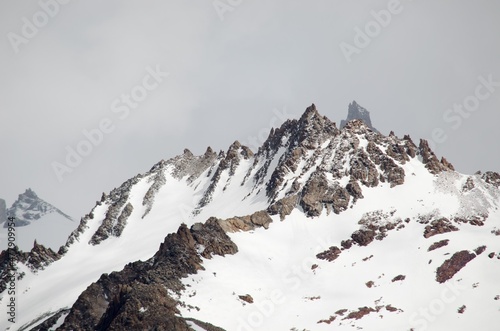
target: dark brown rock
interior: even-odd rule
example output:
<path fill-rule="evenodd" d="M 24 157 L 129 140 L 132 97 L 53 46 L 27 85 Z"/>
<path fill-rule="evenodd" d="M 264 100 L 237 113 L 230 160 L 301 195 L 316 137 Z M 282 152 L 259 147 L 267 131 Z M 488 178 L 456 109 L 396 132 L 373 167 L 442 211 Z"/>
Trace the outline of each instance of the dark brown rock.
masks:
<path fill-rule="evenodd" d="M 438 219 L 431 222 L 431 224 L 426 226 L 424 232 L 424 238 L 428 238 L 435 235 L 454 231 L 458 231 L 458 228 L 453 225 L 448 219 L 443 217 L 443 218 Z"/>
<path fill-rule="evenodd" d="M 361 307 L 356 311 L 351 312 L 343 319 L 355 319 L 357 320 L 363 318 L 364 316 L 376 311 L 376 310 L 370 307 L 368 307 L 364 306 L 366 307 Z"/>
<path fill-rule="evenodd" d="M 361 246 L 366 246 L 371 243 L 374 240 L 376 232 L 372 230 L 368 230 L 360 229 L 362 230 L 355 231 L 351 236 L 352 240 Z"/>
<path fill-rule="evenodd" d="M 405 280 L 406 276 L 404 275 L 399 275 L 395 277 L 392 280 L 392 282 L 401 281 Z"/>
<path fill-rule="evenodd" d="M 251 295 L 247 294 L 245 295 L 240 295 L 238 296 L 240 300 L 244 301 L 250 304 L 252 304 L 254 301 Z"/>
<path fill-rule="evenodd" d="M 440 162 L 432 150 L 431 150 L 427 141 L 421 138 L 418 151 L 420 156 L 422 157 L 422 161 L 426 166 L 427 169 L 433 174 L 437 174 L 443 171 L 454 171 L 453 166 L 443 157 Z"/>
<path fill-rule="evenodd" d="M 219 225 L 217 219 L 212 218 L 203 224 L 197 223 L 189 229 L 183 224 L 176 233 L 168 235 L 155 255 L 149 261 L 129 263 L 121 272 L 114 272 L 110 275 L 104 274 L 97 282 L 90 285 L 78 298 L 59 330 L 94 330 L 98 331 L 111 330 L 174 330 L 187 331 L 191 330 L 184 318 L 178 316 L 177 303 L 169 294 L 169 290 L 177 292 L 183 288 L 180 279 L 194 273 L 203 268 L 201 256 L 209 258 L 214 254 L 221 255 L 237 253 L 237 248 Z M 198 254 L 199 247 L 205 247 L 202 253 Z M 222 330 L 212 326 L 210 330 Z"/>
<path fill-rule="evenodd" d="M 477 247 L 474 251 L 476 255 L 480 255 L 481 254 L 485 251 L 487 247 L 483 245 L 484 246 L 481 246 Z"/>
<path fill-rule="evenodd" d="M 429 245 L 428 251 L 431 251 L 445 246 L 448 245 L 449 241 L 448 239 L 446 239 L 433 243 L 430 247 Z"/>
<path fill-rule="evenodd" d="M 437 268 L 436 275 L 436 282 L 442 283 L 450 279 L 459 271 L 469 262 L 476 257 L 476 255 L 466 250 L 465 250 L 454 253 L 452 257 L 444 262 L 441 266 Z"/>
<path fill-rule="evenodd" d="M 330 262 L 331 262 L 338 258 L 340 254 L 342 251 L 336 246 L 332 246 L 327 250 L 316 255 L 317 258 L 320 259 L 326 260 Z"/>

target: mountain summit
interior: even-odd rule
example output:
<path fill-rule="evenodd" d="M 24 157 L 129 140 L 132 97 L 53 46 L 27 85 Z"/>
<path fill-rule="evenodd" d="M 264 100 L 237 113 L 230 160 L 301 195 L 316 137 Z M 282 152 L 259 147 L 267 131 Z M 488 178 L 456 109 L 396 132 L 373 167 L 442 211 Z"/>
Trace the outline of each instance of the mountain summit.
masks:
<path fill-rule="evenodd" d="M 340 127 L 341 128 L 343 128 L 347 123 L 348 122 L 355 119 L 361 120 L 371 129 L 376 132 L 379 132 L 372 125 L 369 111 L 362 107 L 354 101 L 353 102 L 349 104 L 348 111 L 348 115 L 346 119 L 347 120 L 341 120 Z"/>
<path fill-rule="evenodd" d="M 15 217 L 16 237 L 16 243 L 21 250 L 28 251 L 32 248 L 35 240 L 47 246 L 57 250 L 66 240 L 68 235 L 73 231 L 76 225 L 72 218 L 51 204 L 42 199 L 29 187 L 24 193 L 18 195 L 17 200 L 13 203 L 11 207 L 5 210 L 2 207 L 5 203 L 4 199 L 0 201 L 0 224 L 3 223 L 3 227 L 7 227 L 6 217 Z"/>
<path fill-rule="evenodd" d="M 415 144 L 409 136 L 383 135 L 373 130 L 361 119 L 346 121 L 341 130 L 311 104 L 299 119 L 288 120 L 271 132 L 256 154 L 236 140 L 227 150 L 216 153 L 209 147 L 203 155 L 194 155 L 187 149 L 179 156 L 158 162 L 148 171 L 131 178 L 101 198 L 80 223 L 57 253 L 35 246 L 29 255 L 15 254 L 20 280 L 18 297 L 24 308 L 19 315 L 19 327 L 24 330 L 183 330 L 352 330 L 425 330 L 496 330 L 500 303 L 497 280 L 500 275 L 500 174 L 489 172 L 470 175 L 458 173 L 448 161 L 435 155 L 424 139 Z M 6 253 L 1 253 L 0 267 L 6 264 Z M 9 300 L 4 290 L 1 305 Z M 0 318 L 0 327 L 9 325 Z M 35 265 L 30 256 L 39 257 Z"/>

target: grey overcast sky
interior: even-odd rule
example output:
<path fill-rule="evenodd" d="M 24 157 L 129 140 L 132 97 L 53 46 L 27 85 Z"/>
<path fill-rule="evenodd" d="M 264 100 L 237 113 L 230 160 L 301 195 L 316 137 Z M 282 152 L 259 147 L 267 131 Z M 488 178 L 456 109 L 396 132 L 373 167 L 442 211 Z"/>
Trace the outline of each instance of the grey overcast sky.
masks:
<path fill-rule="evenodd" d="M 255 149 L 272 126 L 279 126 L 286 118 L 297 117 L 313 102 L 320 112 L 338 123 L 347 116 L 347 106 L 353 99 L 370 111 L 374 126 L 387 135 L 392 129 L 399 137 L 409 133 L 415 142 L 422 138 L 434 141 L 436 154 L 447 157 L 460 172 L 473 173 L 478 169 L 500 171 L 498 146 L 500 111 L 500 2 L 488 0 L 372 0 L 368 1 L 296 0 L 213 0 L 126 1 L 68 0 L 0 1 L 0 132 L 2 147 L 0 166 L 0 195 L 9 205 L 29 186 L 41 197 L 77 218 L 87 213 L 101 196 L 134 175 L 147 171 L 155 163 L 182 153 L 185 147 L 199 155 L 208 147 L 225 150 L 235 139 Z M 68 148 L 88 153 L 74 168 L 66 163 Z M 70 170 L 56 175 L 54 161 Z M 93 130 L 101 125 L 102 139 Z M 92 139 L 85 136 L 84 130 L 95 133 Z"/>

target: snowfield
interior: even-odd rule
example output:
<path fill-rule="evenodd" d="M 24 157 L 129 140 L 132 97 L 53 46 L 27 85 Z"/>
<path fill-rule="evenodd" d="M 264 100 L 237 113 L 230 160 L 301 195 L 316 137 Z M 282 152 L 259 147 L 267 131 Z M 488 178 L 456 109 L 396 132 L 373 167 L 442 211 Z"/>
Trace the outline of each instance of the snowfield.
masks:
<path fill-rule="evenodd" d="M 167 235 L 176 231 L 183 222 L 189 226 L 213 216 L 220 220 L 267 210 L 271 203 L 285 197 L 303 194 L 311 183 L 321 192 L 322 185 L 337 188 L 337 195 L 348 194 L 345 210 L 335 213 L 320 202 L 319 216 L 310 218 L 307 208 L 298 203 L 284 220 L 274 214 L 268 229 L 261 227 L 245 232 L 227 233 L 238 248 L 237 254 L 203 259 L 203 270 L 182 279 L 185 288 L 181 293 L 167 292 L 178 301 L 179 316 L 196 319 L 232 331 L 269 330 L 472 330 L 497 331 L 500 320 L 500 189 L 482 180 L 480 174 L 470 176 L 447 170 L 432 174 L 419 153 L 409 158 L 413 143 L 392 136 L 381 139 L 359 121 L 350 122 L 341 132 L 311 106 L 299 121 L 289 121 L 273 133 L 257 154 L 250 153 L 236 142 L 225 156 L 208 151 L 198 158 L 187 152 L 170 162 L 161 162 L 144 175 L 136 176 L 95 206 L 61 258 L 41 270 L 34 271 L 18 262 L 18 272 L 25 275 L 16 283 L 17 320 L 15 324 L 8 323 L 6 314 L 0 315 L 0 328 L 8 330 L 31 330 L 59 312 L 70 309 L 83 291 L 103 274 L 121 270 L 130 262 L 147 260 L 155 254 Z M 362 197 L 356 199 L 344 189 L 355 177 L 348 169 L 368 161 L 368 153 L 374 160 L 377 185 L 362 185 Z M 454 271 L 446 281 L 439 283 L 436 277 L 438 268 L 461 251 L 469 251 L 473 258 Z M 95 234 L 103 230 L 107 236 L 97 243 L 91 244 Z M 5 290 L 0 296 L 0 303 L 3 307 L 9 299 Z M 65 311 L 53 327 L 61 326 L 69 312 Z M 133 313 L 142 314 L 152 307 L 141 305 Z M 194 330 L 204 330 L 189 319 L 189 326 Z M 438 241 L 441 247 L 429 251 L 429 247 Z M 399 166 L 404 172 L 404 183 L 400 181 Z M 371 238 L 362 237 L 370 230 L 374 233 Z M 394 147 L 397 151 L 389 157 L 389 149 Z M 109 229 L 103 229 L 105 222 L 110 219 Z M 447 167 L 437 161 L 436 167 Z"/>

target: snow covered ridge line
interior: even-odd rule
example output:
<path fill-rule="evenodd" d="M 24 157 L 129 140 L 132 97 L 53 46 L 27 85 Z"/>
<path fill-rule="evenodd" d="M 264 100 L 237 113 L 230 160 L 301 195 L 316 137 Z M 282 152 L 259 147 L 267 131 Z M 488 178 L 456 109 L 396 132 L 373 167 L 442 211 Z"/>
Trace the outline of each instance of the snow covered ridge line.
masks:
<path fill-rule="evenodd" d="M 275 304 L 273 313 L 266 312 L 263 326 L 273 325 L 284 307 L 300 307 L 304 302 L 339 308 L 333 311 L 315 309 L 318 313 L 310 316 L 315 327 L 301 327 L 315 330 L 329 324 L 353 323 L 361 316 L 385 315 L 389 320 L 404 317 L 404 325 L 408 325 L 408 312 L 419 311 L 402 300 L 365 296 L 369 281 L 376 283 L 370 289 L 375 293 L 386 285 L 413 284 L 416 271 L 393 269 L 405 263 L 395 257 L 393 264 L 385 265 L 388 255 L 407 249 L 405 257 L 414 255 L 420 259 L 418 267 L 426 270 L 426 286 L 439 286 L 434 273 L 446 261 L 441 252 L 449 254 L 486 246 L 489 252 L 471 260 L 468 266 L 458 271 L 461 276 L 500 248 L 493 242 L 495 230 L 500 228 L 498 211 L 500 174 L 489 173 L 467 176 L 457 173 L 446 159 L 438 159 L 423 139 L 417 146 L 408 136 L 399 139 L 392 132 L 387 137 L 373 131 L 361 120 L 350 120 L 341 130 L 311 104 L 300 118 L 286 121 L 280 128 L 272 129 L 267 139 L 256 153 L 236 141 L 225 151 L 215 152 L 209 147 L 203 155 L 196 156 L 186 149 L 183 154 L 166 161 L 160 161 L 146 173 L 137 175 L 102 197 L 57 253 L 45 251 L 40 247 L 28 258 L 21 251 L 16 258 L 18 271 L 25 274 L 19 281 L 23 305 L 20 323 L 28 331 L 50 318 L 63 323 L 81 323 L 70 316 L 88 316 L 94 314 L 88 304 L 74 306 L 83 292 L 102 299 L 91 301 L 102 308 L 89 322 L 104 330 L 114 323 L 122 323 L 114 317 L 119 304 L 126 308 L 126 314 L 139 324 L 147 316 L 159 316 L 158 307 L 166 307 L 168 318 L 182 329 L 187 317 L 210 322 L 227 330 L 234 330 L 238 325 L 225 323 L 219 312 L 210 310 L 211 299 L 221 300 L 221 309 L 237 310 L 234 316 L 248 322 L 249 308 L 260 307 L 269 299 L 262 294 L 278 289 L 287 295 L 285 304 Z M 254 272 L 278 269 L 284 275 L 296 261 L 306 261 L 302 271 L 312 273 L 313 284 L 342 284 L 359 274 L 363 276 L 359 301 L 346 300 L 332 305 L 330 292 L 308 293 L 310 282 L 304 282 L 295 290 L 279 287 L 286 283 L 270 283 Z M 450 240 L 448 244 L 420 254 L 416 248 L 423 244 L 429 248 L 434 235 Z M 235 307 L 233 291 L 242 296 L 251 295 L 256 306 Z M 475 239 L 465 246 L 461 246 L 465 238 L 475 238 L 473 233 L 483 233 L 484 242 Z M 241 269 L 243 283 L 236 284 L 228 271 L 236 272 Z M 345 276 L 352 267 L 372 266 L 361 273 Z M 184 268 L 196 270 L 187 278 L 175 276 Z M 318 252 L 317 239 L 326 235 L 329 241 Z M 40 256 L 40 268 L 29 266 L 32 256 Z M 218 292 L 213 298 L 204 290 L 204 283 Z M 404 281 L 391 282 L 397 275 L 407 275 Z M 349 312 L 343 317 L 334 312 L 343 309 Z M 399 240 L 406 244 L 395 247 L 390 243 Z M 157 248 L 164 241 L 169 241 L 168 247 Z M 263 282 L 249 288 L 256 278 Z M 168 296 L 154 297 L 165 290 Z M 295 236 L 289 241 L 286 234 L 291 232 Z M 374 261 L 385 269 L 375 268 Z M 435 262 L 427 264 L 429 255 Z M 451 263 L 451 270 L 460 264 Z M 387 252 L 379 251 L 387 245 Z M 247 261 L 254 261 L 249 269 Z"/>
<path fill-rule="evenodd" d="M 90 243 L 96 245 L 110 236 L 119 237 L 134 207 L 128 200 L 130 189 L 146 176 L 152 184 L 143 198 L 142 205 L 146 207 L 142 216 L 143 219 L 153 208 L 155 196 L 167 180 L 166 172 L 179 179 L 188 176 L 188 182 L 192 183 L 209 168 L 210 183 L 199 201 L 181 205 L 187 211 L 198 213 L 205 205 L 209 204 L 215 191 L 223 185 L 225 190 L 232 175 L 240 165 L 240 159 L 253 160 L 252 165 L 247 171 L 244 182 L 253 180 L 252 190 L 261 190 L 260 186 L 265 185 L 271 213 L 279 213 L 282 219 L 299 205 L 310 216 L 318 216 L 324 207 L 338 213 L 355 204 L 358 199 L 363 199 L 362 186 L 373 187 L 388 181 L 392 187 L 404 183 L 405 171 L 400 167 L 418 155 L 430 172 L 436 174 L 445 170 L 454 170 L 444 157 L 440 162 L 423 139 L 418 149 L 408 136 L 398 140 L 391 132 L 388 138 L 371 131 L 364 123 L 358 120 L 351 121 L 341 130 L 336 129 L 335 125 L 317 112 L 316 107 L 312 104 L 306 111 L 300 120 L 286 121 L 280 129 L 272 129 L 267 140 L 255 155 L 247 148 L 236 142 L 229 149 L 227 153 L 222 152 L 218 155 L 209 148 L 203 156 L 194 156 L 187 149 L 182 155 L 167 161 L 161 161 L 146 174 L 137 176 L 127 181 L 119 188 L 112 191 L 108 197 L 104 194 L 94 209 L 104 203 L 108 205 L 105 219 L 93 235 Z M 62 255 L 87 227 L 87 222 L 93 219 L 93 211 L 82 219 L 78 228 L 71 234 L 65 246 L 60 248 L 58 254 Z M 500 181 L 498 174 L 487 172 L 482 176 L 485 181 L 493 181 L 498 187 Z M 270 160 L 279 158 L 276 168 L 270 168 Z M 229 179 L 222 184 L 221 176 L 229 171 Z M 280 155 L 276 155 L 281 147 L 287 149 Z M 55 255 L 50 253 L 51 261 Z M 361 107 L 354 102 L 353 106 Z"/>
<path fill-rule="evenodd" d="M 194 224 L 189 230 L 184 223 L 180 226 L 177 232 L 167 235 L 156 254 L 151 258 L 144 262 L 139 261 L 128 264 L 122 271 L 102 275 L 99 280 L 88 287 L 78 298 L 61 327 L 64 330 L 105 330 L 109 328 L 128 329 L 148 329 L 161 326 L 161 330 L 192 330 L 189 325 L 193 323 L 208 330 L 222 330 L 209 324 L 192 319 L 186 319 L 178 316 L 177 302 L 172 298 L 172 293 L 178 293 L 183 289 L 180 279 L 203 269 L 202 262 L 202 257 L 208 259 L 215 255 L 235 254 L 238 250 L 236 246 L 225 233 L 220 226 L 217 219 L 213 218 L 203 224 L 199 223 Z"/>

